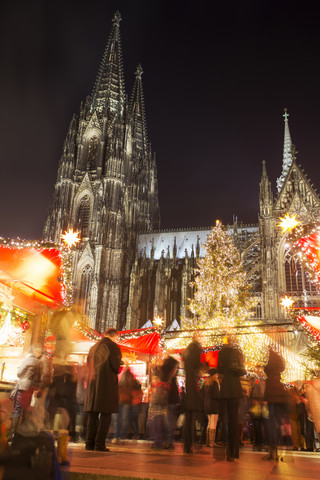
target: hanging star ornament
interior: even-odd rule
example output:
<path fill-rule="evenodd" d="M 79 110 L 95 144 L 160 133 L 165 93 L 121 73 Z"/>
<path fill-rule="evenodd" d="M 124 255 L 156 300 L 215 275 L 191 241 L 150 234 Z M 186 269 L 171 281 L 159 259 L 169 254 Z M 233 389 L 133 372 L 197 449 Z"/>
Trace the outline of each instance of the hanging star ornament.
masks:
<path fill-rule="evenodd" d="M 301 222 L 296 219 L 296 214 L 292 216 L 291 216 L 288 214 L 287 214 L 283 217 L 281 217 L 279 218 L 280 222 L 277 226 L 281 227 L 282 229 L 282 233 L 289 232 L 290 232 L 301 223 Z"/>
<path fill-rule="evenodd" d="M 288 309 L 291 308 L 292 304 L 293 306 L 294 300 L 290 297 L 286 296 L 281 300 L 281 304 L 284 308 Z"/>
<path fill-rule="evenodd" d="M 136 363 L 137 359 L 137 354 L 136 356 L 135 352 L 128 352 L 123 355 L 123 359 L 127 359 L 129 363 L 134 364 L 132 363 Z"/>
<path fill-rule="evenodd" d="M 62 239 L 66 244 L 69 248 L 76 245 L 80 240 L 79 232 L 74 231 L 71 229 L 70 229 L 64 233 L 61 237 Z"/>
<path fill-rule="evenodd" d="M 157 316 L 153 321 L 153 322 L 158 328 L 162 326 L 163 324 L 163 319 L 161 317 Z"/>

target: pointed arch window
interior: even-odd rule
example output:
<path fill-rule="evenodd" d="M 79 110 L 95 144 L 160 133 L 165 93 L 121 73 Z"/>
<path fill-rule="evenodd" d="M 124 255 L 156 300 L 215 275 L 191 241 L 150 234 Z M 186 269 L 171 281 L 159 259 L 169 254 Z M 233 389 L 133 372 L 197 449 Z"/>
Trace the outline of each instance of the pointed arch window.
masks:
<path fill-rule="evenodd" d="M 307 271 L 304 270 L 303 266 L 292 254 L 291 250 L 288 248 L 286 248 L 285 253 L 285 265 L 284 263 L 285 271 L 286 291 L 291 292 L 296 292 L 317 293 L 317 288 L 315 284 L 311 282 Z"/>
<path fill-rule="evenodd" d="M 78 213 L 78 227 L 81 233 L 81 237 L 88 237 L 89 235 L 89 226 L 90 218 L 91 204 L 90 199 L 88 195 L 85 195 L 81 200 Z"/>
<path fill-rule="evenodd" d="M 92 282 L 92 278 L 93 272 L 92 268 L 90 265 L 86 265 L 83 269 L 81 273 L 80 289 L 79 296 L 82 302 L 83 308 L 84 313 L 87 314 L 90 306 L 90 301 L 89 303 Z"/>
<path fill-rule="evenodd" d="M 97 136 L 94 136 L 90 138 L 88 146 L 88 159 L 87 163 L 89 168 L 94 168 L 96 165 L 96 161 L 98 146 L 98 140 Z"/>

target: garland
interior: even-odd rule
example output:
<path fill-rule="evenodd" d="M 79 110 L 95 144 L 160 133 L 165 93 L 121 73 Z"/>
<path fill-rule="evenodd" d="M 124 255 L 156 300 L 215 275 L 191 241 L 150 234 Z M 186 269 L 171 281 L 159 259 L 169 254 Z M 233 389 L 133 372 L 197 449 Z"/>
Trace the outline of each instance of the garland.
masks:
<path fill-rule="evenodd" d="M 289 233 L 287 238 L 294 255 L 303 265 L 308 272 L 311 281 L 316 284 L 319 289 L 320 287 L 319 283 L 320 281 L 320 238 L 320 225 L 313 223 L 309 223 L 307 224 L 301 224 L 297 226 Z"/>

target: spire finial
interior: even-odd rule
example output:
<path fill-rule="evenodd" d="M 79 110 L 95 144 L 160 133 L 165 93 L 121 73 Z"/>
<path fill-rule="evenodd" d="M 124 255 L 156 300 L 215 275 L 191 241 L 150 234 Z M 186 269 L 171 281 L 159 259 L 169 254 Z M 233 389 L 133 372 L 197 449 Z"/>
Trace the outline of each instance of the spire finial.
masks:
<path fill-rule="evenodd" d="M 287 108 L 284 108 L 284 112 L 283 116 L 285 125 L 284 126 L 284 138 L 283 157 L 283 161 L 282 172 L 281 176 L 277 180 L 277 186 L 278 192 L 280 192 L 284 183 L 285 179 L 292 164 L 292 150 L 291 152 L 292 143 L 290 134 L 289 127 Z"/>
<path fill-rule="evenodd" d="M 117 25 L 119 28 L 120 22 L 122 19 L 121 15 L 119 11 L 116 11 L 112 20 L 113 24 Z"/>
<path fill-rule="evenodd" d="M 137 79 L 141 79 L 142 73 L 143 75 L 143 70 L 141 64 L 138 64 L 135 74 Z"/>

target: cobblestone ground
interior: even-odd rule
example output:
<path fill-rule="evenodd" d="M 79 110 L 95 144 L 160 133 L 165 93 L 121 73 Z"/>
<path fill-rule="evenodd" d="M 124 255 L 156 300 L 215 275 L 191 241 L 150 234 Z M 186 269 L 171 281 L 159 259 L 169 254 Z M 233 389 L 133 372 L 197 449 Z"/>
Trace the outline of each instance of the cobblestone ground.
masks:
<path fill-rule="evenodd" d="M 263 460 L 264 452 L 253 452 L 251 446 L 246 446 L 240 450 L 240 459 L 232 463 L 226 462 L 223 448 L 215 449 L 214 456 L 212 448 L 202 447 L 200 452 L 187 455 L 183 454 L 183 447 L 181 443 L 176 443 L 174 450 L 167 450 L 155 451 L 151 449 L 151 443 L 144 441 L 125 441 L 118 444 L 108 444 L 110 451 L 105 453 L 88 451 L 84 451 L 84 444 L 70 444 L 68 450 L 70 467 L 63 467 L 63 478 L 70 480 L 135 480 L 139 479 L 166 480 L 204 480 L 208 479 L 257 480 L 297 480 L 320 479 L 320 452 L 295 452 L 288 450 L 280 450 L 280 461 L 274 462 Z"/>

